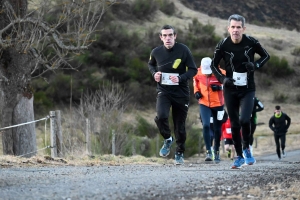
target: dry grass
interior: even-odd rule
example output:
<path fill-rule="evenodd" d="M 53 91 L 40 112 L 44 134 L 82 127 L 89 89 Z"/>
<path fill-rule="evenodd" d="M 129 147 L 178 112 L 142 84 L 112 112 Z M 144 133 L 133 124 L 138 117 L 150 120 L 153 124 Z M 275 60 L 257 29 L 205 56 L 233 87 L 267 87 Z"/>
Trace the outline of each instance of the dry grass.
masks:
<path fill-rule="evenodd" d="M 155 157 L 148 158 L 138 155 L 129 157 L 121 156 L 107 155 L 95 156 L 89 157 L 91 156 L 81 156 L 77 157 L 71 156 L 64 158 L 53 158 L 49 156 L 45 155 L 40 155 L 29 158 L 17 157 L 13 156 L 9 156 L 0 156 L 0 168 L 21 167 L 33 167 L 56 166 L 98 166 L 105 165 L 109 166 L 130 165 L 150 165 L 167 164 L 171 164 L 173 161 L 170 159 L 166 159 Z"/>

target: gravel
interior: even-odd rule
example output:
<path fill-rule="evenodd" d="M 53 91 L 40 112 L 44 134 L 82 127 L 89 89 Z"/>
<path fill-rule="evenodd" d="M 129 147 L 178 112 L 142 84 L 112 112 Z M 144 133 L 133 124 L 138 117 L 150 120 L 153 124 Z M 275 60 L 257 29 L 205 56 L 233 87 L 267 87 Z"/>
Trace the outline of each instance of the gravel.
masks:
<path fill-rule="evenodd" d="M 287 157 L 278 162 L 276 155 L 272 155 L 257 157 L 257 163 L 252 166 L 245 166 L 238 170 L 233 170 L 229 169 L 232 161 L 228 160 L 224 160 L 217 164 L 212 162 L 208 163 L 204 162 L 202 158 L 191 160 L 187 160 L 183 166 L 176 166 L 171 164 L 153 165 L 133 165 L 111 166 L 98 166 L 84 167 L 74 166 L 34 167 L 26 168 L 20 167 L 4 168 L 0 168 L 0 199 L 98 199 L 189 199 L 245 199 L 250 198 L 265 199 L 272 196 L 272 191 L 276 190 L 278 184 L 284 189 L 290 188 L 292 183 L 300 180 L 300 172 L 299 168 L 300 158 L 300 150 L 287 152 Z M 283 199 L 281 198 L 297 199 L 297 194 L 292 194 L 281 192 L 279 197 L 276 192 L 276 196 L 272 199 Z"/>

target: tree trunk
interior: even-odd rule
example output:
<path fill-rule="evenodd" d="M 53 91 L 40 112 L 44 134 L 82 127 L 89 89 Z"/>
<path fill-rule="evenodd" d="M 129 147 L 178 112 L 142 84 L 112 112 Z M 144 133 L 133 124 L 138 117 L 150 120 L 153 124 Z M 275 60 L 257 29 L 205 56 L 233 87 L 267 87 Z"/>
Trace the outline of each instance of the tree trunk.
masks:
<path fill-rule="evenodd" d="M 11 47 L 5 48 L 0 48 L 0 100 L 1 122 L 2 128 L 27 122 L 34 120 L 33 99 L 30 83 L 31 79 L 31 73 L 34 62 L 30 56 L 18 49 L 18 45 L 12 45 Z M 7 129 L 1 131 L 2 135 L 3 154 L 16 155 L 24 155 L 28 157 L 36 154 L 36 140 L 35 125 L 33 122 L 32 124 L 24 125 L 13 128 Z M 27 9 L 27 0 L 8 0 L 14 10 L 14 15 L 18 17 L 22 17 L 26 15 Z M 3 29 L 10 21 L 6 14 L 8 13 L 2 10 L 0 17 L 0 29 Z M 6 30 L 1 37 L 5 38 L 8 37 L 15 39 L 15 34 L 10 35 L 10 30 Z M 4 0 L 0 0 L 0 7 L 3 8 Z M 19 26 L 20 30 L 27 27 Z"/>
<path fill-rule="evenodd" d="M 27 54 L 22 54 L 12 48 L 4 50 L 0 59 L 0 72 L 3 77 L 0 83 L 1 96 L 2 101 L 1 104 L 2 116 L 1 114 L 2 127 L 6 127 L 27 122 L 34 120 L 33 101 L 32 91 L 29 86 L 31 78 L 30 74 L 31 70 L 32 62 Z M 3 154 L 16 155 L 22 155 L 27 154 L 26 157 L 28 157 L 36 154 L 36 140 L 35 125 L 33 122 L 32 124 L 24 125 L 17 127 L 3 130 L 2 134 Z"/>
<path fill-rule="evenodd" d="M 30 123 L 32 124 L 28 124 L 20 126 L 14 129 L 12 134 L 14 143 L 13 145 L 14 155 L 22 155 L 26 154 L 25 157 L 29 157 L 35 155 L 36 153 L 36 140 L 35 123 Z M 34 121 L 33 102 L 33 97 L 29 99 L 25 97 L 21 97 L 21 98 L 13 112 L 13 124 L 17 124 L 25 120 L 28 121 Z"/>

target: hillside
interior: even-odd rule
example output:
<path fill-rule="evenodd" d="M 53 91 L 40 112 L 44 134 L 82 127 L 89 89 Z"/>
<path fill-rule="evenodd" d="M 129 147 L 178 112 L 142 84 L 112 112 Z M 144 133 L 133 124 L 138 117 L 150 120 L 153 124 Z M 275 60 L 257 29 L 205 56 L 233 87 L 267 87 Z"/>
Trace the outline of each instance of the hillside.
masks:
<path fill-rule="evenodd" d="M 300 71 L 299 61 L 295 62 L 300 58 L 291 54 L 291 51 L 295 48 L 300 47 L 300 40 L 296 39 L 300 37 L 300 33 L 294 30 L 292 31 L 285 29 L 278 29 L 250 24 L 246 23 L 246 33 L 255 37 L 261 42 L 271 55 L 275 55 L 281 58 L 286 58 L 288 61 L 290 66 L 295 70 L 295 74 L 290 77 L 286 78 L 269 77 L 266 75 L 258 72 L 256 73 L 257 97 L 264 103 L 265 109 L 258 114 L 258 120 L 262 125 L 258 126 L 256 132 L 260 134 L 272 134 L 268 126 L 268 121 L 274 111 L 274 107 L 278 104 L 282 106 L 283 111 L 287 113 L 292 119 L 292 125 L 289 132 L 299 132 L 300 126 L 300 122 L 298 118 L 299 100 L 297 94 L 300 94 L 300 84 L 298 84 L 298 75 Z M 143 22 L 142 26 L 152 27 L 158 29 L 160 28 L 162 24 L 170 24 L 187 31 L 187 24 L 191 22 L 193 18 L 197 18 L 202 24 L 211 24 L 215 26 L 215 32 L 222 38 L 227 31 L 227 19 L 230 14 L 229 14 L 223 18 L 214 17 L 187 7 L 180 2 L 180 0 L 173 0 L 177 10 L 176 15 L 168 16 L 160 12 L 155 13 L 155 20 Z M 283 103 L 274 102 L 274 95 L 279 94 L 287 97 L 286 101 Z M 189 110 L 191 116 L 195 117 L 199 116 L 197 104 Z M 236 13 L 235 7 L 228 6 L 222 9 L 229 13 Z M 205 7 L 213 7 L 210 1 L 194 1 L 199 3 L 198 5 L 204 2 L 210 2 Z M 271 82 L 271 86 L 264 85 L 266 80 Z M 272 15 L 269 14 L 270 21 L 273 21 Z M 277 48 L 274 44 L 279 44 L 281 48 Z M 137 25 L 130 24 L 129 26 L 132 28 Z M 151 114 L 149 120 L 152 121 L 152 117 Z M 286 18 L 281 22 L 284 23 Z M 232 12 L 228 11 L 232 8 Z"/>
<path fill-rule="evenodd" d="M 163 24 L 170 24 L 180 31 L 176 40 L 186 43 L 189 38 L 190 25 L 196 18 L 202 25 L 212 25 L 215 29 L 214 33 L 196 32 L 192 36 L 216 38 L 214 34 L 221 38 L 227 33 L 226 29 L 228 16 L 237 11 L 243 12 L 237 5 L 243 7 L 243 3 L 234 5 L 220 1 L 214 6 L 213 1 L 193 1 L 199 3 L 207 2 L 201 7 L 205 8 L 205 12 L 199 12 L 199 6 L 187 7 L 179 0 L 151 0 L 127 0 L 125 4 L 115 4 L 103 19 L 97 40 L 91 46 L 88 52 L 77 58 L 84 63 L 78 69 L 81 73 L 66 71 L 62 74 L 46 77 L 50 84 L 44 84 L 44 79 L 37 79 L 32 86 L 36 89 L 35 96 L 35 109 L 42 113 L 59 104 L 68 105 L 71 98 L 75 105 L 79 103 L 82 93 L 86 90 L 95 91 L 106 81 L 114 80 L 125 86 L 130 96 L 134 96 L 132 104 L 136 105 L 137 109 L 146 110 L 150 104 L 153 110 L 149 111 L 149 121 L 153 122 L 155 95 L 155 84 L 148 73 L 147 62 L 151 49 L 160 44 L 158 33 Z M 278 29 L 250 24 L 256 20 L 246 17 L 246 33 L 255 37 L 260 41 L 270 54 L 286 59 L 291 67 L 295 70 L 295 74 L 285 78 L 273 77 L 265 73 L 255 72 L 257 87 L 257 95 L 266 106 L 265 110 L 259 114 L 260 122 L 266 123 L 277 103 L 273 101 L 275 95 L 284 96 L 285 103 L 280 103 L 284 111 L 291 115 L 292 119 L 297 119 L 296 111 L 300 101 L 300 82 L 297 76 L 300 72 L 300 58 L 290 54 L 296 48 L 300 48 L 299 32 L 285 28 Z M 203 39 L 193 43 L 189 40 L 190 44 L 196 47 L 191 49 L 196 59 L 196 64 L 200 65 L 200 59 L 204 56 L 212 55 L 216 41 L 212 42 L 208 45 L 202 43 Z M 223 13 L 222 18 L 206 13 L 211 9 L 221 9 L 219 14 Z M 267 14 L 269 21 L 273 22 L 277 16 L 272 12 Z M 157 2 L 168 2 L 164 10 L 158 8 Z M 197 117 L 198 108 L 191 108 L 191 113 Z M 149 4 L 153 8 L 146 9 L 141 7 Z M 51 102 L 49 106 L 45 108 L 45 102 Z M 193 98 L 191 104 L 197 106 Z M 69 84 L 74 80 L 72 88 Z M 173 11 L 166 13 L 166 9 Z M 282 18 L 284 24 L 286 18 Z M 136 4 L 131 5 L 132 1 Z M 72 98 L 70 96 L 72 89 Z M 192 3 L 192 1 L 184 1 Z"/>
<path fill-rule="evenodd" d="M 181 0 L 181 2 L 190 8 L 195 10 L 206 14 L 209 16 L 225 19 L 227 19 L 230 15 L 235 13 L 243 15 L 249 23 L 258 25 L 263 26 L 267 26 L 275 28 L 285 28 L 289 30 L 295 30 L 300 31 L 300 24 L 299 20 L 300 14 L 300 4 L 298 0 L 291 0 L 283 2 L 282 1 L 266 0 L 261 1 L 253 0 L 241 1 L 235 4 L 228 0 L 212 0 L 208 1 L 202 0 Z"/>

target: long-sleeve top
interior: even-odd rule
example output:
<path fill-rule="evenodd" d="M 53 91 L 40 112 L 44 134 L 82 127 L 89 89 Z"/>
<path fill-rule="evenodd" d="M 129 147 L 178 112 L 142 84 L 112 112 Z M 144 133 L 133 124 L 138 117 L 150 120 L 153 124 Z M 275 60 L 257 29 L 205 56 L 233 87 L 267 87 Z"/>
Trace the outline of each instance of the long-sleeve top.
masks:
<path fill-rule="evenodd" d="M 167 85 L 160 82 L 157 83 L 157 92 L 161 92 L 166 93 L 175 97 L 187 97 L 190 95 L 190 91 L 189 87 L 188 80 L 192 79 L 197 72 L 197 68 L 192 55 L 189 49 L 186 45 L 179 43 L 175 43 L 171 49 L 168 49 L 163 45 L 157 47 L 152 50 L 148 64 L 149 71 L 150 71 L 153 77 L 156 72 L 160 71 L 164 73 L 174 73 L 179 75 L 179 85 Z"/>
<path fill-rule="evenodd" d="M 257 124 L 257 112 L 259 112 L 263 110 L 264 108 L 264 106 L 260 100 L 256 97 L 254 97 L 254 104 L 252 113 L 251 117 L 251 121 L 252 123 Z"/>
<path fill-rule="evenodd" d="M 207 76 L 201 72 L 201 65 L 197 73 L 193 78 L 194 94 L 199 91 L 202 95 L 202 99 L 201 97 L 197 102 L 211 108 L 214 107 L 222 106 L 224 105 L 223 88 L 222 84 L 219 82 L 213 74 L 211 76 Z M 217 91 L 212 91 L 211 85 L 216 85 L 221 89 Z M 225 73 L 224 69 L 222 71 Z"/>
<path fill-rule="evenodd" d="M 281 135 L 287 133 L 289 127 L 291 122 L 291 118 L 285 113 L 281 112 L 281 113 L 280 117 L 276 117 L 275 114 L 270 118 L 269 123 L 269 128 L 277 135 Z"/>
<path fill-rule="evenodd" d="M 255 91 L 254 72 L 248 72 L 245 66 L 246 62 L 253 62 L 255 66 L 255 69 L 259 69 L 268 61 L 270 57 L 266 50 L 262 47 L 258 40 L 250 36 L 243 34 L 241 42 L 237 44 L 233 43 L 230 37 L 225 38 L 217 44 L 212 61 L 211 69 L 214 74 L 222 84 L 225 77 L 233 78 L 233 72 L 242 73 L 247 73 L 247 85 L 246 89 L 250 91 Z M 225 63 L 225 67 L 226 75 L 222 74 L 218 66 L 222 58 Z M 254 61 L 254 56 L 256 53 L 261 56 L 258 60 Z M 232 86 L 231 89 L 233 90 L 237 89 L 237 86 Z"/>

